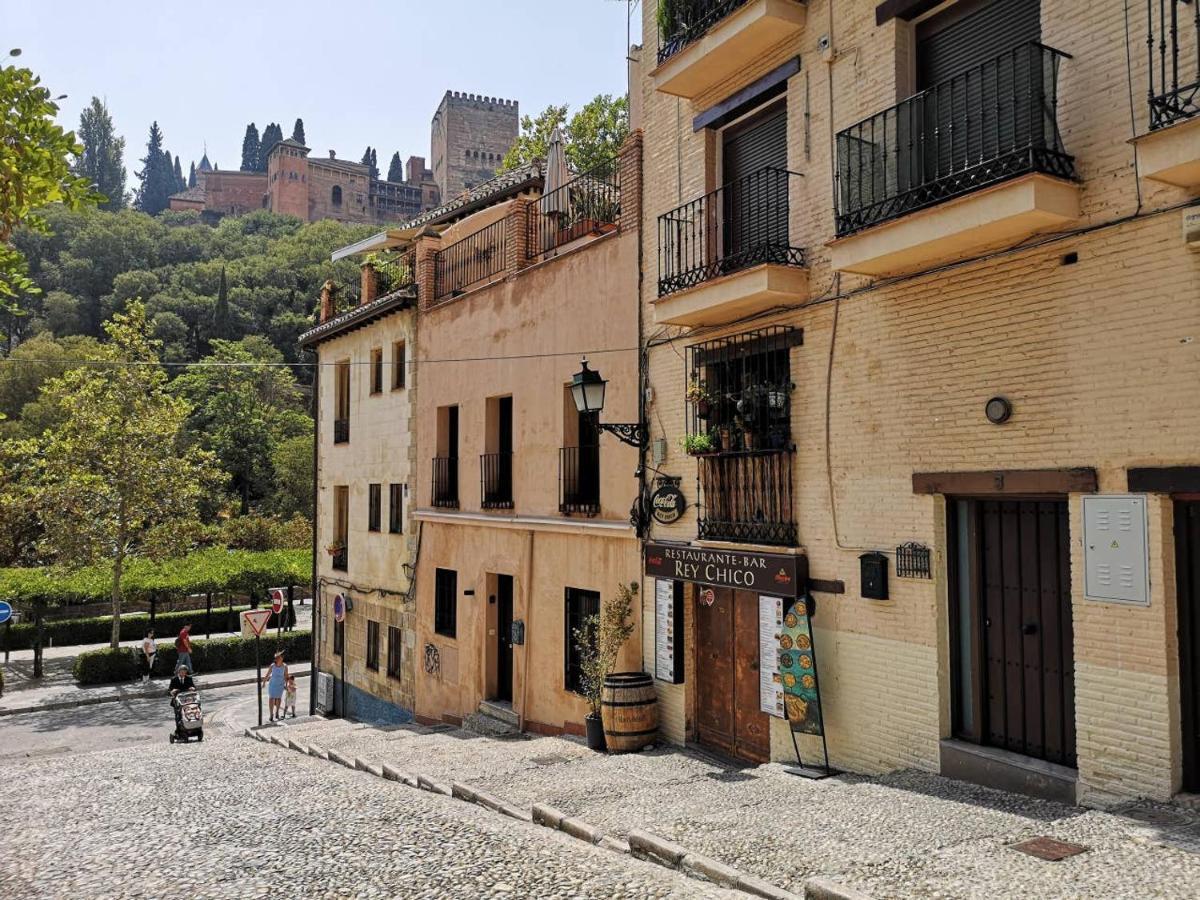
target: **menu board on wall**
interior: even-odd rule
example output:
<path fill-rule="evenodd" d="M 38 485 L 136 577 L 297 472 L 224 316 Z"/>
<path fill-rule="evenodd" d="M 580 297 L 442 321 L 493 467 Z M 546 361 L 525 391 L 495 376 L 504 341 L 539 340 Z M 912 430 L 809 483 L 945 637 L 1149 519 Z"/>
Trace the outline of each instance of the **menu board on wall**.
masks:
<path fill-rule="evenodd" d="M 779 597 L 759 595 L 759 631 L 760 653 L 759 667 L 760 679 L 760 711 L 773 716 L 784 717 L 784 705 L 783 690 L 778 666 L 779 646 L 779 637 L 783 624 L 783 614 L 784 600 Z"/>
<path fill-rule="evenodd" d="M 667 579 L 656 579 L 655 584 L 655 679 L 678 685 L 683 682 L 683 630 L 682 585 Z"/>

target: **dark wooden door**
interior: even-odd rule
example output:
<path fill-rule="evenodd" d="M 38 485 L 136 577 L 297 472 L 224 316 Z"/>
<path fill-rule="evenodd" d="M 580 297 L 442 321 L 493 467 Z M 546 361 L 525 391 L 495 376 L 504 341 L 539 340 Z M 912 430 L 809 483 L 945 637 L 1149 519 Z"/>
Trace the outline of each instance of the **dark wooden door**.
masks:
<path fill-rule="evenodd" d="M 977 503 L 979 541 L 977 584 L 982 660 L 976 671 L 983 680 L 981 742 L 1071 767 L 1076 765 L 1074 712 L 1073 643 L 1069 565 L 1069 532 L 1066 500 L 982 500 Z"/>
<path fill-rule="evenodd" d="M 497 576 L 497 680 L 496 699 L 511 702 L 513 697 L 513 650 L 512 639 L 513 609 L 513 576 L 501 574 Z"/>
<path fill-rule="evenodd" d="M 1183 790 L 1190 792 L 1200 791 L 1200 500 L 1175 502 L 1175 528 L 1177 595 L 1180 666 L 1180 691 L 1182 720 Z"/>
<path fill-rule="evenodd" d="M 697 735 L 699 740 L 733 756 L 757 762 L 769 761 L 769 716 L 761 712 L 759 686 L 758 599 L 756 594 L 726 589 L 714 589 L 715 600 L 711 607 L 697 603 Z"/>

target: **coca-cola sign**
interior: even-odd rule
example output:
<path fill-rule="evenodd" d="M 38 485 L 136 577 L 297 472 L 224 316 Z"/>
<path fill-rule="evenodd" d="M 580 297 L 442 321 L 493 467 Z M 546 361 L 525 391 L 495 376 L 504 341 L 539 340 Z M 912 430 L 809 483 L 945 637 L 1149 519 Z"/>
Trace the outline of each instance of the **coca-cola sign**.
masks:
<path fill-rule="evenodd" d="M 808 577 L 807 557 L 801 555 L 772 554 L 733 550 L 722 550 L 685 545 L 648 543 L 645 548 L 645 575 L 721 587 L 729 587 L 791 597 L 803 595 Z"/>

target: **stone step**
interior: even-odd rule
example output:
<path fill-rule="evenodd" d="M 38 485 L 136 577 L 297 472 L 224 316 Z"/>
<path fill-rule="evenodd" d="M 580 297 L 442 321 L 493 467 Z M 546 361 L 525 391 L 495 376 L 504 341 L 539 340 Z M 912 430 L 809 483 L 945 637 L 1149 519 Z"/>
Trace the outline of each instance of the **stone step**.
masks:
<path fill-rule="evenodd" d="M 470 715 L 463 722 L 463 729 L 480 735 L 494 737 L 518 736 L 520 733 L 516 725 L 505 720 L 497 719 L 480 711 Z"/>
<path fill-rule="evenodd" d="M 485 700 L 480 703 L 479 710 L 480 714 L 505 722 L 515 728 L 519 725 L 519 719 L 517 714 L 513 709 L 511 703 L 506 701 Z"/>

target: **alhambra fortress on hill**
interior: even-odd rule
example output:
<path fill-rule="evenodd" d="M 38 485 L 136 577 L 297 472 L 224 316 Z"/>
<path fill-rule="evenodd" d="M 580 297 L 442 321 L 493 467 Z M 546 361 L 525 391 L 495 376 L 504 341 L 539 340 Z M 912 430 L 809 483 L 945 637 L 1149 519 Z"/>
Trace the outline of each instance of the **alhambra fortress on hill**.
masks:
<path fill-rule="evenodd" d="M 197 185 L 170 197 L 171 210 L 196 210 L 212 218 L 263 209 L 298 217 L 307 222 L 328 219 L 356 223 L 393 223 L 407 220 L 440 206 L 443 198 L 452 198 L 491 178 L 518 135 L 519 102 L 448 90 L 441 100 L 431 125 L 432 169 L 427 168 L 425 157 L 409 156 L 402 183 L 373 178 L 368 165 L 338 158 L 332 149 L 326 158 L 310 158 L 311 149 L 288 137 L 271 149 L 266 173 L 215 169 L 205 154 L 197 171 Z"/>

